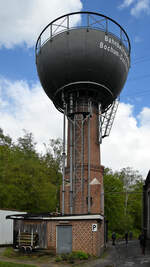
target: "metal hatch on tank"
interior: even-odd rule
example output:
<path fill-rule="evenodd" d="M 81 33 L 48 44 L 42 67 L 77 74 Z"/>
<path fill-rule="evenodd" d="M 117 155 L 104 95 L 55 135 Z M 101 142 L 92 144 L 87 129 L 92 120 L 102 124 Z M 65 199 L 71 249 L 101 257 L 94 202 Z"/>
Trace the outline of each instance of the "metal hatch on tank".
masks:
<path fill-rule="evenodd" d="M 81 98 L 86 95 L 91 98 L 93 102 L 101 103 L 101 110 L 103 114 L 112 104 L 119 95 L 125 83 L 130 65 L 130 42 L 128 36 L 123 28 L 116 22 L 112 19 L 104 15 L 92 12 L 75 12 L 59 17 L 46 26 L 44 30 L 41 33 L 36 44 L 36 61 L 38 74 L 42 85 L 46 93 L 59 111 L 63 112 L 63 108 L 62 93 L 67 99 L 67 94 L 79 92 Z"/>

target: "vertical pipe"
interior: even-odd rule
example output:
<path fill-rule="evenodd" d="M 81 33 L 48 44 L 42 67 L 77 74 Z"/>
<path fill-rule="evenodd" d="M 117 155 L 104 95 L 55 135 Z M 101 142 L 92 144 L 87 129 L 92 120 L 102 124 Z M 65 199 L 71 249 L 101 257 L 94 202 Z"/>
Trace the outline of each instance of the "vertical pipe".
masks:
<path fill-rule="evenodd" d="M 103 184 L 101 188 L 100 200 L 100 204 L 101 214 L 104 215 L 104 193 Z"/>
<path fill-rule="evenodd" d="M 91 207 L 90 191 L 90 115 L 89 113 L 88 120 L 88 213 L 90 213 Z"/>
<path fill-rule="evenodd" d="M 82 204 L 82 214 L 84 211 L 84 116 L 82 119 L 81 135 L 81 193 L 82 195 L 81 194 Z"/>
<path fill-rule="evenodd" d="M 101 104 L 99 104 L 99 116 L 98 114 L 99 118 L 99 144 L 102 144 L 102 115 L 101 108 Z"/>
<path fill-rule="evenodd" d="M 73 212 L 73 182 L 72 184 L 73 180 L 73 137 L 72 139 L 73 135 L 73 123 L 71 119 L 70 121 L 70 214 L 74 213 Z M 70 114 L 74 113 L 73 112 L 73 96 L 74 95 L 70 94 Z"/>
<path fill-rule="evenodd" d="M 73 136 L 73 141 L 74 145 L 73 156 L 73 195 L 74 207 L 74 211 L 75 213 L 76 205 L 75 197 L 76 195 L 76 114 L 74 117 L 74 121 Z"/>
<path fill-rule="evenodd" d="M 64 201 L 65 185 L 65 181 L 64 183 L 65 179 L 65 147 L 66 131 L 66 121 L 65 114 L 66 116 L 65 112 L 66 113 L 65 107 L 66 109 L 65 103 L 64 101 L 64 111 L 63 126 L 63 173 L 62 188 L 62 215 L 64 215 Z"/>
<path fill-rule="evenodd" d="M 72 156 L 73 149 L 72 148 L 72 129 L 73 131 L 72 127 L 73 129 L 72 125 L 73 127 L 72 121 L 70 121 L 70 214 L 72 214 L 73 210 L 72 200 L 73 200 L 72 196 L 73 192 L 72 181 L 73 170 L 72 165 L 73 158 L 72 160 L 73 157 Z"/>

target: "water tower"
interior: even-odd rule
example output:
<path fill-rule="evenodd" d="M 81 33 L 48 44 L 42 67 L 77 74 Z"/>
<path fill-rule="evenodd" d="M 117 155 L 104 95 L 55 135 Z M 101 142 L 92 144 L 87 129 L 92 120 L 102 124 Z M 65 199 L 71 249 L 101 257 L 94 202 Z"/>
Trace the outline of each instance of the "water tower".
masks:
<path fill-rule="evenodd" d="M 118 104 L 118 98 L 127 78 L 128 72 L 130 65 L 130 42 L 127 34 L 123 28 L 114 20 L 104 15 L 92 12 L 75 12 L 59 17 L 46 26 L 39 36 L 36 45 L 36 61 L 38 74 L 43 88 L 58 110 L 64 114 L 63 137 L 63 178 L 61 200 L 61 208 L 62 214 L 96 214 L 103 213 L 103 206 L 100 197 L 103 191 L 103 169 L 100 163 L 100 144 L 103 138 L 108 136 L 114 119 Z M 66 135 L 66 116 L 68 120 L 68 134 Z M 65 147 L 66 147 L 66 137 L 67 135 L 67 153 Z M 67 165 L 65 164 L 66 158 L 66 153 L 67 155 Z"/>

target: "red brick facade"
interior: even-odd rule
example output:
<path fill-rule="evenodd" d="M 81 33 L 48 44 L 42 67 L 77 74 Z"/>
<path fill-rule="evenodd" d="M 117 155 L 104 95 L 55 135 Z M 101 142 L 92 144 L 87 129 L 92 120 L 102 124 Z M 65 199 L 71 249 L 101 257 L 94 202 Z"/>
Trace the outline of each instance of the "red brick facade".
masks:
<path fill-rule="evenodd" d="M 63 226 L 72 226 L 72 251 L 83 251 L 92 255 L 100 256 L 103 250 L 104 246 L 104 220 L 97 214 L 97 219 L 91 216 L 91 218 L 87 219 L 86 215 L 80 216 L 77 220 L 76 216 L 67 216 L 66 220 L 63 216 L 55 218 L 43 218 L 42 220 L 38 218 L 33 220 L 32 217 L 24 220 L 15 220 L 14 226 L 15 228 L 15 232 L 23 231 L 38 233 L 39 237 L 39 247 L 41 248 L 48 249 L 56 253 L 58 252 L 58 227 Z M 93 224 L 97 224 L 97 231 L 92 231 Z M 62 240 L 61 236 L 60 237 Z"/>
<path fill-rule="evenodd" d="M 90 186 L 91 204 L 91 210 L 90 214 L 96 214 L 101 213 L 99 214 L 104 214 L 103 205 L 102 204 L 102 200 L 103 194 L 102 196 L 103 190 L 103 184 L 101 180 L 101 184 L 100 182 L 97 184 L 91 184 Z M 87 193 L 88 188 L 87 181 L 86 179 L 84 186 L 84 198 L 82 201 L 82 197 L 81 190 L 79 190 L 76 194 L 76 199 L 74 207 L 73 214 L 87 214 L 88 212 L 88 206 L 87 199 L 88 191 Z M 65 214 L 69 214 L 70 212 L 69 208 L 70 198 L 70 184 L 67 184 L 65 187 Z M 102 175 L 103 169 L 102 167 L 97 171 L 99 172 L 98 175 L 95 175 L 95 179 L 99 175 L 101 179 L 102 180 Z M 95 173 L 96 173 L 95 169 L 94 172 Z M 84 199 L 84 203 L 83 201 Z M 94 178 L 93 179 L 94 181 Z"/>
<path fill-rule="evenodd" d="M 97 137 L 98 133 L 98 108 L 94 105 L 92 115 L 90 119 L 90 193 L 91 203 L 90 214 L 94 214 L 99 213 L 103 214 L 104 213 L 101 199 L 103 191 L 103 166 L 100 165 L 100 148 Z M 84 125 L 84 162 L 83 166 L 84 170 L 84 183 L 83 190 L 81 190 L 82 186 L 81 175 L 81 164 L 80 160 L 81 160 L 80 156 L 81 152 L 81 137 L 77 130 L 76 134 L 76 139 L 78 139 L 77 146 L 78 144 L 77 150 L 76 161 L 78 161 L 76 173 L 76 178 L 73 177 L 73 214 L 88 214 L 88 204 L 87 200 L 88 196 L 88 120 L 85 120 Z M 67 160 L 67 166 L 65 170 L 65 178 L 66 184 L 65 182 L 64 205 L 64 214 L 70 214 L 70 182 L 69 184 L 70 178 L 70 123 L 68 120 L 68 137 Z M 60 204 L 61 211 L 62 209 L 62 201 Z M 62 192 L 59 199 L 62 200 Z M 79 120 L 78 125 L 81 123 Z M 74 146 L 72 150 L 75 150 Z M 80 114 L 77 116 L 81 116 Z"/>
<path fill-rule="evenodd" d="M 56 250 L 56 254 L 57 252 L 57 239 L 56 241 L 57 235 L 57 226 L 62 225 L 67 225 L 67 224 L 72 226 L 72 251 L 83 251 L 92 255 L 99 256 L 100 256 L 101 253 L 104 247 L 104 237 L 103 233 L 104 229 L 104 225 L 103 221 L 99 222 L 96 220 L 82 220 L 74 221 L 72 220 L 67 223 L 63 224 L 63 222 L 53 221 L 49 221 L 47 224 L 48 249 L 55 248 Z M 97 224 L 98 228 L 96 232 L 92 232 L 92 224 Z"/>

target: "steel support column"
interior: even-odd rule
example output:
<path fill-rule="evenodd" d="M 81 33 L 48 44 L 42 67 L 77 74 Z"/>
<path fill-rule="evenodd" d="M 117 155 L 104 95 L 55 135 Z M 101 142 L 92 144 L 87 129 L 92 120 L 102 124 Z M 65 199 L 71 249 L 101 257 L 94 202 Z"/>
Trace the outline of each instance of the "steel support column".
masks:
<path fill-rule="evenodd" d="M 83 116 L 83 118 L 81 128 L 81 192 L 82 196 L 81 194 L 82 202 L 82 213 L 84 210 L 84 122 L 85 120 Z"/>
<path fill-rule="evenodd" d="M 88 120 L 88 213 L 90 213 L 91 208 L 91 204 L 90 189 L 90 152 L 91 154 L 90 147 L 90 115 L 89 113 Z"/>
<path fill-rule="evenodd" d="M 74 213 L 73 212 L 73 124 L 71 119 L 70 121 L 70 214 Z M 74 113 L 73 112 L 73 97 L 71 93 L 70 95 L 70 114 Z"/>
<path fill-rule="evenodd" d="M 64 101 L 64 110 L 63 125 L 63 170 L 62 185 L 62 215 L 64 215 L 64 204 L 65 198 L 64 200 L 65 186 L 65 161 L 66 155 L 65 151 L 66 133 L 66 106 Z"/>

